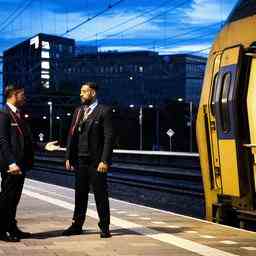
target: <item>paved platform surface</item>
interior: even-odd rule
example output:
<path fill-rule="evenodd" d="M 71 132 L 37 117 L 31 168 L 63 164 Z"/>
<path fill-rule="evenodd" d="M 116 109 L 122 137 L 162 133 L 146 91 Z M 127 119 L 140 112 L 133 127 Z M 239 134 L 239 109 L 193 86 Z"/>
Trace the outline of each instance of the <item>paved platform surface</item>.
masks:
<path fill-rule="evenodd" d="M 211 223 L 184 216 L 147 207 L 136 205 L 113 199 L 110 200 L 111 210 L 111 222 L 112 238 L 106 239 L 100 239 L 97 225 L 98 219 L 95 207 L 94 198 L 90 194 L 90 199 L 86 222 L 84 226 L 84 234 L 78 236 L 66 237 L 61 236 L 62 231 L 71 224 L 72 215 L 74 204 L 74 191 L 71 189 L 27 179 L 22 198 L 17 214 L 18 224 L 22 230 L 34 233 L 31 239 L 25 239 L 18 243 L 7 243 L 0 240 L 0 255 L 13 255 L 17 256 L 22 255 L 51 256 L 62 255 L 109 256 L 136 256 L 140 255 L 155 256 L 192 256 L 196 255 L 213 256 L 229 256 L 242 255 L 251 256 L 256 255 L 256 233 L 245 231 Z"/>

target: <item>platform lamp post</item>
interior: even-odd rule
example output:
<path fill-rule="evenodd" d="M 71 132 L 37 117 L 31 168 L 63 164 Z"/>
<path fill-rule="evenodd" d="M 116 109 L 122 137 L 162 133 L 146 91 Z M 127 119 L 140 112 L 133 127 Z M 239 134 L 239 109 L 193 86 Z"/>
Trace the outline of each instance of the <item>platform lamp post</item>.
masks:
<path fill-rule="evenodd" d="M 193 146 L 193 124 L 192 126 L 193 118 L 193 103 L 191 100 L 189 103 L 189 125 L 190 127 L 189 132 L 190 130 L 189 135 L 189 144 L 190 152 L 192 152 Z"/>
<path fill-rule="evenodd" d="M 53 137 L 53 105 L 52 101 L 48 101 L 49 109 L 49 130 L 50 128 L 49 134 L 50 132 L 49 136 L 49 140 L 51 141 Z"/>
<path fill-rule="evenodd" d="M 139 149 L 142 150 L 143 148 L 143 109 L 142 105 L 140 105 L 139 112 L 139 120 L 140 134 L 140 138 Z"/>

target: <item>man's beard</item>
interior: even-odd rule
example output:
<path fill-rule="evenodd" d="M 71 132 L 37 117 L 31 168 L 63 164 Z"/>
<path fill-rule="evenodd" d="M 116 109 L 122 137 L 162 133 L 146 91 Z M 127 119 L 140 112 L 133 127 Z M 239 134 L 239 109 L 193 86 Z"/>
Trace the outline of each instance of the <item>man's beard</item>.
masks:
<path fill-rule="evenodd" d="M 82 104 L 85 105 L 90 105 L 92 103 L 93 99 L 81 99 Z"/>

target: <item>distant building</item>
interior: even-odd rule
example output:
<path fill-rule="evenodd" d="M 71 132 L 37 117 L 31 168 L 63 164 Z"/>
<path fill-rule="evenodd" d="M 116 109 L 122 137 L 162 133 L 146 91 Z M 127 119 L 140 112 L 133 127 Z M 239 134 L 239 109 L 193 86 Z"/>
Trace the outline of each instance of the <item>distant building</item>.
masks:
<path fill-rule="evenodd" d="M 58 60 L 64 56 L 66 58 L 74 56 L 75 46 L 75 40 L 56 36 L 43 34 L 39 34 L 5 51 L 4 52 L 4 65 L 3 69 L 4 75 L 4 85 L 14 83 L 22 84 L 25 87 L 27 94 L 35 95 L 46 94 L 55 90 L 55 69 L 58 65 Z"/>
<path fill-rule="evenodd" d="M 67 88 L 78 91 L 81 84 L 87 81 L 97 81 L 101 88 L 99 96 L 104 103 L 126 107 L 132 105 L 136 106 L 157 105 L 164 104 L 165 102 L 178 100 L 199 102 L 201 88 L 206 60 L 205 58 L 189 55 L 173 55 L 161 56 L 154 52 L 148 51 L 139 51 L 137 52 L 106 52 L 94 54 L 86 54 L 75 57 L 72 59 L 63 59 L 58 66 L 56 83 L 56 87 L 60 90 Z"/>
<path fill-rule="evenodd" d="M 112 105 L 116 120 L 118 120 L 120 134 L 118 142 L 121 148 L 137 149 L 138 127 L 140 114 L 139 109 L 143 109 L 143 125 L 147 125 L 152 128 L 143 130 L 146 137 L 144 144 L 146 149 L 159 148 L 163 145 L 168 149 L 169 143 L 166 133 L 167 129 L 174 128 L 176 133 L 173 143 L 179 145 L 184 141 L 184 131 L 187 127 L 188 120 L 184 120 L 186 109 L 182 110 L 183 106 L 192 101 L 194 106 L 198 104 L 203 80 L 203 75 L 206 63 L 206 58 L 186 54 L 164 55 L 151 51 L 117 52 L 119 51 L 98 52 L 96 47 L 76 46 L 73 39 L 43 34 L 39 34 L 5 51 L 3 58 L 3 76 L 4 86 L 11 83 L 17 83 L 25 86 L 28 101 L 26 105 L 27 111 L 30 115 L 34 136 L 38 139 L 39 134 L 50 134 L 49 129 L 53 127 L 53 137 L 65 141 L 73 110 L 80 102 L 79 92 L 81 85 L 87 81 L 94 81 L 100 84 L 99 97 L 100 102 Z M 158 134 L 159 139 L 154 139 L 154 134 Z M 157 121 L 163 129 L 159 129 Z M 124 131 L 128 133 L 123 137 Z M 180 146 L 179 150 L 185 149 Z M 185 104 L 180 104 L 181 100 Z M 178 111 L 180 115 L 176 116 Z"/>
<path fill-rule="evenodd" d="M 168 70 L 171 74 L 172 78 L 172 83 L 175 88 L 177 95 L 180 95 L 181 99 L 186 102 L 190 102 L 191 101 L 195 103 L 199 103 L 201 93 L 201 89 L 203 81 L 204 72 L 207 59 L 203 57 L 186 54 L 176 54 L 174 55 L 163 55 L 162 57 L 165 62 L 168 66 Z"/>
<path fill-rule="evenodd" d="M 98 48 L 97 46 L 85 45 L 76 45 L 75 50 L 75 55 L 77 56 L 87 54 L 96 54 L 98 52 Z"/>

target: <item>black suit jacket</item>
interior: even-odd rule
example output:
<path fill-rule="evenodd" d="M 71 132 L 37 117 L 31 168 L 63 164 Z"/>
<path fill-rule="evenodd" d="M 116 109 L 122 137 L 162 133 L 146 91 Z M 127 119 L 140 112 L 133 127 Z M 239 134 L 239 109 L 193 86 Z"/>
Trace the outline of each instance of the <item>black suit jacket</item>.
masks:
<path fill-rule="evenodd" d="M 34 152 L 32 142 L 32 136 L 30 130 L 25 121 L 20 121 L 20 119 L 12 112 L 10 108 L 6 105 L 4 109 L 0 111 L 0 166 L 1 170 L 7 170 L 9 164 L 14 163 L 18 164 L 22 168 L 27 168 L 25 169 L 31 168 L 33 163 L 34 157 Z"/>
<path fill-rule="evenodd" d="M 88 138 L 89 150 L 90 155 L 93 161 L 97 163 L 103 161 L 109 164 L 111 163 L 112 151 L 113 151 L 114 133 L 112 119 L 112 108 L 100 104 L 95 107 L 94 111 L 90 114 L 89 123 L 89 134 Z M 79 140 L 78 127 L 79 121 L 83 113 L 82 106 L 75 110 L 68 137 L 67 146 L 66 159 L 69 160 L 72 165 L 77 166 L 78 162 L 78 138 Z"/>

